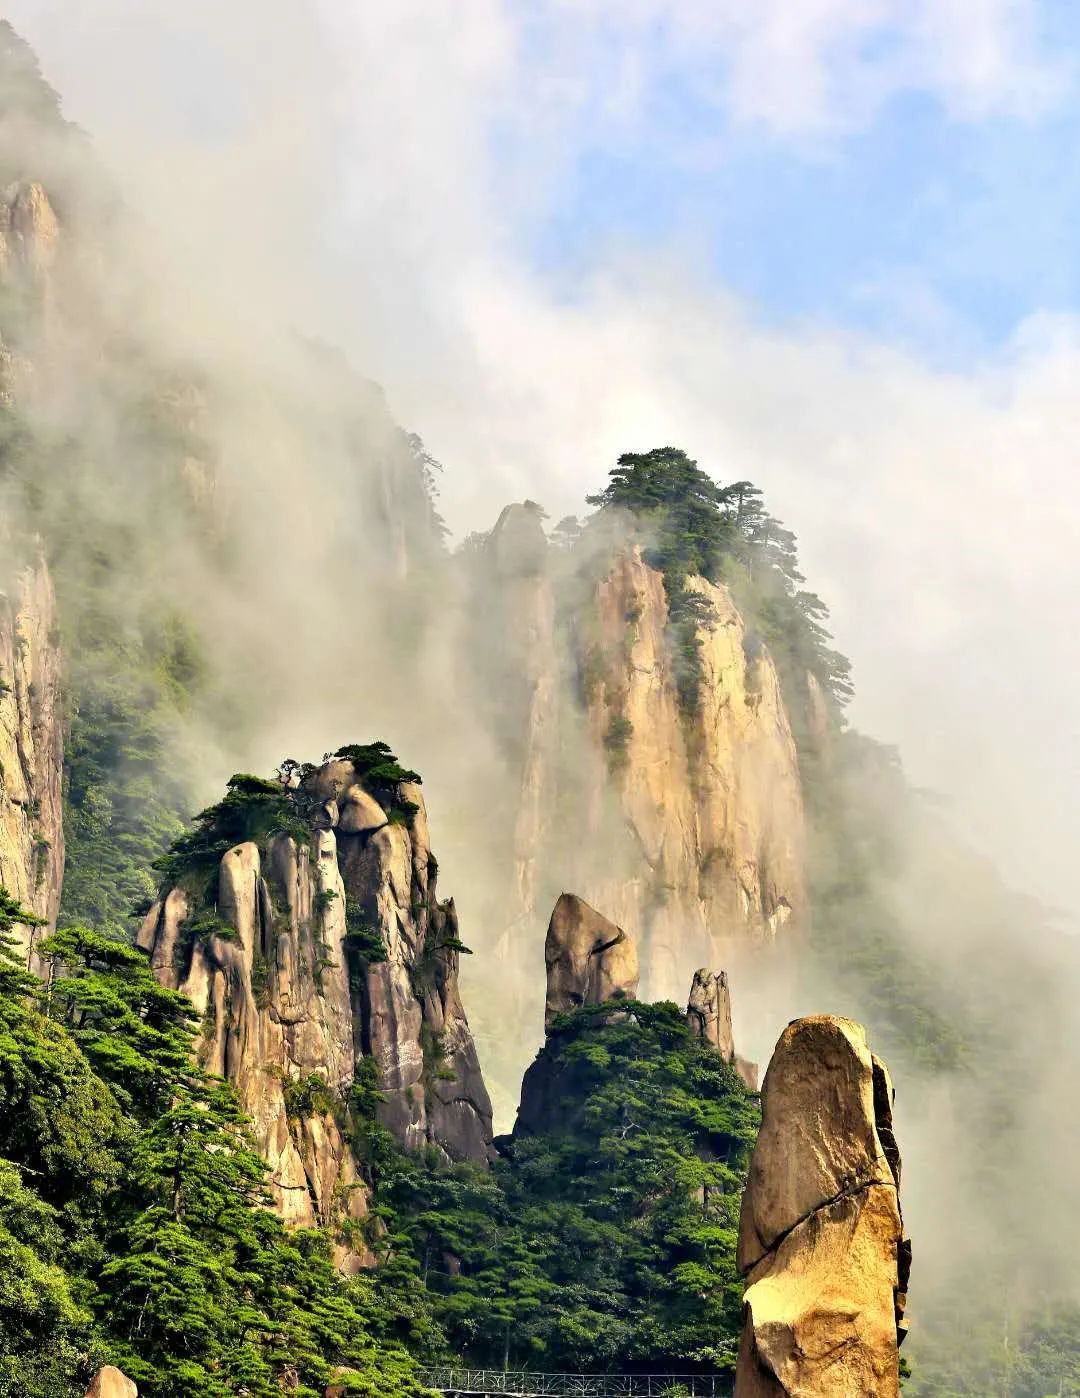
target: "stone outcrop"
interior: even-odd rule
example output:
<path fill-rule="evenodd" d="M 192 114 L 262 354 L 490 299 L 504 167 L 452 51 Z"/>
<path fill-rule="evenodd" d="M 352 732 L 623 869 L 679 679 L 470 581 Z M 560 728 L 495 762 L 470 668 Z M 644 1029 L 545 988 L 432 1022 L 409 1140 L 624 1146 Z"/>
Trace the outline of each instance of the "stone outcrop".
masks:
<path fill-rule="evenodd" d="M 732 1024 L 730 991 L 726 971 L 713 972 L 701 967 L 694 975 L 686 1013 L 687 1022 L 692 1032 L 699 1038 L 713 1046 L 726 1061 L 734 1066 L 747 1087 L 756 1091 L 758 1084 L 758 1066 L 736 1054 Z"/>
<path fill-rule="evenodd" d="M 44 187 L 39 181 L 19 180 L 0 190 L 0 285 L 36 295 L 41 302 L 48 298 L 50 273 L 56 260 L 60 236 L 60 224 Z"/>
<path fill-rule="evenodd" d="M 557 1016 L 581 1007 L 636 997 L 639 978 L 637 950 L 633 940 L 622 930 L 574 894 L 563 893 L 558 899 L 549 922 L 545 944 L 546 980 L 545 1027 L 549 1027 Z"/>
<path fill-rule="evenodd" d="M 885 1066 L 870 1053 L 862 1026 L 834 1016 L 814 1016 L 794 1021 L 781 1036 L 767 1070 L 762 1093 L 762 1121 L 741 1209 L 737 1262 L 747 1281 L 744 1324 L 737 1375 L 736 1398 L 814 1398 L 818 1395 L 887 1398 L 899 1394 L 899 1344 L 903 1337 L 910 1248 L 904 1239 L 899 1199 L 900 1159 L 892 1129 L 892 1087 Z"/>
<path fill-rule="evenodd" d="M 615 1006 L 637 997 L 638 961 L 633 939 L 574 894 L 561 894 L 550 919 L 545 949 L 547 984 L 545 1030 L 548 1036 L 558 1032 L 555 1022 L 558 1016 L 585 1006 L 613 1006 L 613 1016 L 598 1016 L 598 1025 L 618 1017 Z M 514 1136 L 566 1129 L 570 1123 L 561 1070 L 552 1056 L 542 1050 L 523 1075 Z"/>
<path fill-rule="evenodd" d="M 137 1386 L 119 1369 L 107 1364 L 96 1373 L 86 1393 L 86 1398 L 138 1398 Z"/>
<path fill-rule="evenodd" d="M 214 909 L 195 910 L 184 887 L 168 889 L 151 910 L 138 938 L 161 981 L 188 994 L 204 1020 L 199 1052 L 207 1068 L 233 1082 L 252 1120 L 278 1209 L 288 1224 L 303 1226 L 365 1217 L 368 1200 L 347 1140 L 349 1094 L 364 1059 L 375 1060 L 383 1102 L 377 1110 L 383 1123 L 410 1149 L 433 1144 L 449 1158 L 485 1162 L 491 1155 L 491 1108 L 458 988 L 459 936 L 454 904 L 438 900 L 424 801 L 418 785 L 402 781 L 380 799 L 364 787 L 352 763 L 336 759 L 306 777 L 302 794 L 313 824 L 310 847 L 283 833 L 232 847 L 220 861 Z"/>
<path fill-rule="evenodd" d="M 0 881 L 20 902 L 54 926 L 59 906 L 64 863 L 64 840 L 62 814 L 63 721 L 61 698 L 61 668 L 54 593 L 46 563 L 40 560 L 18 572 L 6 592 L 0 589 Z M 29 954 L 30 931 L 20 929 Z"/>
<path fill-rule="evenodd" d="M 796 750 L 775 667 L 766 647 L 752 647 L 728 589 L 695 577 L 687 585 L 710 604 L 715 619 L 698 628 L 703 671 L 700 708 L 692 714 L 681 710 L 668 630 L 668 607 L 663 575 L 645 561 L 640 547 L 615 530 L 590 535 L 569 551 L 546 545 L 538 514 L 521 504 L 506 509 L 484 547 L 477 585 L 485 598 L 467 654 L 486 656 L 477 702 L 489 708 L 489 726 L 502 744 L 517 805 L 502 824 L 514 841 L 505 863 L 509 886 L 502 904 L 501 957 L 519 969 L 544 908 L 556 894 L 548 879 L 573 887 L 636 936 L 646 998 L 675 998 L 684 991 L 686 968 L 705 961 L 730 963 L 746 950 L 805 926 L 804 817 Z"/>

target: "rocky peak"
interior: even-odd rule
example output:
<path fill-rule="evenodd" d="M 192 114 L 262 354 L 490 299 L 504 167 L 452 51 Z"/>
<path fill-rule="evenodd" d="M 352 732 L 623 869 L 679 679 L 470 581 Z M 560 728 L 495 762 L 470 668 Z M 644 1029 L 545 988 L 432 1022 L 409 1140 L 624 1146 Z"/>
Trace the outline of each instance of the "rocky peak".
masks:
<path fill-rule="evenodd" d="M 503 578 L 533 576 L 542 571 L 546 564 L 549 545 L 543 527 L 543 511 L 534 501 L 508 504 L 502 511 L 484 546 L 497 572 Z"/>
<path fill-rule="evenodd" d="M 514 812 L 492 836 L 493 849 L 513 836 L 505 864 L 510 883 L 498 914 L 505 919 L 502 952 L 526 977 L 528 934 L 557 893 L 553 876 L 608 913 L 637 938 L 644 989 L 650 997 L 674 998 L 682 992 L 685 965 L 725 958 L 799 929 L 805 922 L 804 817 L 797 751 L 769 650 L 752 642 L 728 589 L 697 577 L 686 588 L 700 597 L 703 618 L 697 630 L 702 672 L 699 705 L 691 712 L 680 695 L 664 576 L 627 532 L 604 520 L 575 542 L 557 548 L 545 539 L 539 514 L 526 503 L 507 506 L 479 552 L 474 633 L 465 647 L 477 680 L 477 702 L 501 744 L 508 786 L 518 793 Z"/>
<path fill-rule="evenodd" d="M 549 1028 L 556 1017 L 585 1005 L 597 1005 L 620 999 L 634 999 L 637 993 L 639 976 L 637 949 L 632 938 L 575 894 L 563 893 L 558 899 L 549 922 L 545 946 L 547 989 L 545 1009 L 545 1027 Z"/>
<path fill-rule="evenodd" d="M 744 1325 L 736 1388 L 738 1398 L 774 1398 L 778 1395 L 873 1394 L 885 1398 L 899 1394 L 899 1344 L 902 1339 L 911 1246 L 904 1239 L 899 1200 L 900 1161 L 892 1128 L 892 1088 L 886 1067 L 869 1052 L 863 1027 L 849 1020 L 823 1015 L 793 1021 L 781 1036 L 766 1072 L 762 1095 L 762 1122 L 741 1207 L 738 1260 L 747 1282 Z"/>
<path fill-rule="evenodd" d="M 638 958 L 633 938 L 573 893 L 560 895 L 550 919 L 545 947 L 547 978 L 545 1021 L 548 1042 L 524 1074 L 514 1136 L 525 1135 L 566 1127 L 570 1110 L 561 1068 L 547 1048 L 560 1031 L 559 1017 L 589 1006 L 615 1005 L 636 999 L 638 984 Z M 600 1016 L 595 1021 L 601 1025 L 619 1016 Z"/>
<path fill-rule="evenodd" d="M 734 1039 L 732 1025 L 730 993 L 727 975 L 724 971 L 713 972 L 701 967 L 694 975 L 686 1013 L 687 1021 L 693 1033 L 699 1038 L 715 1047 L 726 1060 L 731 1061 L 734 1056 Z"/>
<path fill-rule="evenodd" d="M 694 975 L 686 1013 L 687 1022 L 694 1035 L 713 1046 L 725 1060 L 733 1065 L 748 1088 L 757 1090 L 757 1065 L 737 1055 L 735 1051 L 732 1021 L 730 992 L 727 974 L 722 970 L 714 972 L 702 967 Z"/>
<path fill-rule="evenodd" d="M 286 1221 L 299 1226 L 363 1219 L 367 1196 L 348 1142 L 355 1109 L 354 1086 L 372 1064 L 381 1096 L 377 1116 L 408 1149 L 432 1144 L 448 1158 L 486 1162 L 491 1152 L 491 1108 L 457 985 L 461 945 L 454 902 L 439 901 L 425 806 L 417 777 L 399 766 L 384 744 L 348 749 L 319 767 L 290 765 L 284 786 L 235 777 L 225 802 L 200 817 L 206 847 L 215 864 L 209 886 L 199 869 L 207 865 L 196 840 L 172 860 L 173 879 L 152 909 L 138 937 L 162 981 L 188 994 L 204 1021 L 198 1052 L 208 1068 L 234 1082 L 270 1168 L 274 1200 Z M 218 812 L 233 821 L 248 802 L 254 835 L 216 853 Z"/>
<path fill-rule="evenodd" d="M 61 659 L 58 645 L 55 596 L 47 564 L 41 559 L 18 572 L 6 592 L 0 590 L 0 881 L 16 899 L 54 927 L 59 906 L 64 863 L 64 839 L 62 813 L 63 725 L 61 694 Z M 30 933 L 23 929 L 29 952 Z"/>

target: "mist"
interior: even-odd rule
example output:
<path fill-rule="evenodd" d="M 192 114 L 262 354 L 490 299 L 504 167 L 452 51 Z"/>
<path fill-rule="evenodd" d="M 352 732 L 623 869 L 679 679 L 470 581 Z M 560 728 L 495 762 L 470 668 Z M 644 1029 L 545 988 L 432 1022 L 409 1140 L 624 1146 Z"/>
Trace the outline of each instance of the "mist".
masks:
<path fill-rule="evenodd" d="M 691 221 L 656 239 L 605 234 L 579 263 L 554 266 L 535 249 L 542 227 L 592 143 L 613 151 L 648 136 L 651 64 L 702 82 L 702 50 L 716 62 L 738 126 L 759 124 L 828 158 L 828 144 L 902 90 L 930 92 L 959 110 L 1033 112 L 1063 80 L 1022 26 L 988 6 L 954 27 L 921 6 L 895 59 L 877 68 L 850 48 L 853 7 L 835 0 L 780 53 L 721 6 L 667 24 L 654 54 L 658 6 L 543 7 L 532 22 L 510 5 L 360 7 L 190 3 L 181 15 L 128 0 L 83 5 L 17 0 L 6 7 L 123 199 L 93 278 L 97 305 L 165 365 L 195 365 L 214 390 L 196 412 L 219 482 L 206 511 L 228 544 L 211 572 L 181 527 L 172 528 L 156 588 L 180 591 L 195 614 L 216 675 L 215 710 L 194 716 L 187 749 L 198 796 L 209 801 L 233 769 L 261 770 L 378 735 L 424 775 L 444 893 L 455 894 L 467 942 L 489 949 L 490 860 L 464 822 L 469 784 L 498 786 L 501 760 L 482 716 L 459 694 L 425 693 L 422 676 L 451 674 L 460 637 L 453 584 L 436 611 L 412 612 L 368 485 L 356 481 L 357 433 L 373 480 L 405 450 L 395 423 L 418 433 L 442 466 L 439 505 L 456 539 L 491 526 L 507 500 L 533 497 L 556 518 L 579 513 L 620 452 L 674 442 L 717 476 L 760 484 L 771 511 L 799 534 L 803 572 L 830 607 L 837 645 L 855 664 L 854 725 L 901 750 L 910 780 L 943 798 L 949 830 L 992 860 L 1003 883 L 1050 906 L 1065 933 L 1036 948 L 971 911 L 992 878 L 934 882 L 931 848 L 912 856 L 922 884 L 899 889 L 913 954 L 959 985 L 972 962 L 1042 1070 L 1023 1103 L 1032 1157 L 1013 1164 L 1042 1194 L 1012 1202 L 1017 1250 L 1065 1270 L 1080 1244 L 1069 1164 L 1079 1128 L 1060 1108 L 1075 1081 L 1071 878 L 1080 826 L 1080 667 L 1074 642 L 1080 507 L 1080 320 L 1034 304 L 1008 337 L 941 365 L 912 345 L 904 327 L 938 310 L 897 278 L 896 334 L 876 337 L 819 318 L 776 323 L 725 284 Z M 893 1062 L 916 1265 L 915 1310 L 975 1265 L 990 1220 L 970 1194 L 969 1125 L 983 1089 Z M 848 988 L 811 981 L 796 991 L 749 972 L 734 980 L 740 1049 L 764 1062 L 785 1022 L 798 1012 L 866 1012 Z M 94 420 L 109 439 L 109 392 L 89 406 L 62 392 L 40 407 L 49 422 Z M 119 461 L 106 507 L 138 532 L 138 495 Z M 720 120 L 679 149 L 678 161 L 723 160 Z M 311 340 L 339 347 L 343 360 L 311 353 Z M 1046 959 L 1019 988 L 1016 965 Z M 535 927 L 536 981 L 542 976 L 542 926 Z M 498 1043 L 485 1022 L 482 1051 Z"/>

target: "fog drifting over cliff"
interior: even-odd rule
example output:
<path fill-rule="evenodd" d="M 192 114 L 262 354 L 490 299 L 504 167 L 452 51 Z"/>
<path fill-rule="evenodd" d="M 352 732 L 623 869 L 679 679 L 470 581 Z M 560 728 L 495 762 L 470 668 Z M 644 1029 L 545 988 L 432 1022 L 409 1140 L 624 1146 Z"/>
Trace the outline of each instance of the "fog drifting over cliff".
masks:
<path fill-rule="evenodd" d="M 833 0 L 786 46 L 736 22 L 736 6 L 690 8 L 655 50 L 654 5 L 541 6 L 542 23 L 501 4 L 360 6 L 349 16 L 276 0 L 173 8 L 125 0 L 15 0 L 6 13 L 35 48 L 70 117 L 87 129 L 141 228 L 155 290 L 137 311 L 143 329 L 178 358 L 238 367 L 224 444 L 232 451 L 234 489 L 248 481 L 252 529 L 293 516 L 290 537 L 254 563 L 255 593 L 193 594 L 216 615 L 220 646 L 241 674 L 278 641 L 280 688 L 265 696 L 243 757 L 268 769 L 286 750 L 303 759 L 339 742 L 385 736 L 426 775 L 437 850 L 460 810 L 455 788 L 487 756 L 470 744 L 447 756 L 436 724 L 441 696 L 420 696 L 408 717 L 365 659 L 369 625 L 382 605 L 349 571 L 364 534 L 340 500 L 350 459 L 331 442 L 322 479 L 294 479 L 310 441 L 292 438 L 291 410 L 247 392 L 257 380 L 331 425 L 341 406 L 332 387 L 299 381 L 274 334 L 290 326 L 340 345 L 359 371 L 384 385 L 393 413 L 445 463 L 442 506 L 456 535 L 489 527 L 508 498 L 534 497 L 556 517 L 578 511 L 620 452 L 674 442 L 718 475 L 762 485 L 771 511 L 797 531 L 808 582 L 831 606 L 837 644 L 855 663 L 857 725 L 900 746 L 913 781 L 947 794 L 957 823 L 994 856 L 1008 881 L 1072 913 L 1071 872 L 1080 824 L 1080 676 L 1073 618 L 1078 578 L 1080 323 L 1034 308 L 1007 343 L 943 370 L 905 348 L 819 323 L 768 327 L 718 280 L 692 227 L 651 248 L 629 237 L 595 247 L 585 264 L 552 272 L 530 243 L 580 148 L 582 123 L 611 148 L 643 137 L 642 98 L 653 62 L 703 78 L 699 52 L 718 54 L 738 120 L 771 123 L 776 138 L 826 143 L 900 89 L 928 90 L 959 109 L 1029 110 L 1058 80 L 994 5 L 949 26 L 945 7 L 916 6 L 904 50 L 883 68 L 852 58 L 843 40 L 857 7 Z M 945 1089 L 918 1110 L 931 1129 L 906 1145 L 918 1220 L 962 1192 L 962 1172 L 939 1181 L 927 1167 L 951 1119 Z M 761 1056 L 789 1011 L 847 1006 L 738 1004 L 735 1011 Z M 468 941 L 471 865 L 444 858 L 443 888 L 457 895 Z M 983 946 L 969 927 L 956 956 L 1000 956 L 1004 990 L 1014 949 Z M 679 158 L 719 158 L 704 131 Z M 240 761 L 223 754 L 205 794 Z M 1048 1117 L 1053 1082 L 1031 1104 Z M 975 1238 L 954 1220 L 948 1240 Z"/>
<path fill-rule="evenodd" d="M 172 297 L 198 276 L 242 337 L 265 315 L 328 336 L 386 390 L 397 418 L 420 432 L 446 466 L 443 507 L 456 532 L 489 526 L 505 499 L 532 494 L 556 515 L 578 509 L 619 451 L 673 440 L 718 474 L 760 482 L 774 512 L 799 532 L 806 574 L 832 608 L 838 643 L 855 661 L 859 725 L 901 746 L 914 781 L 940 790 L 1018 884 L 1064 905 L 1080 821 L 1080 669 L 1071 640 L 1080 486 L 1075 468 L 1080 327 L 1034 308 L 1007 345 L 952 371 L 935 370 L 902 349 L 816 324 L 766 330 L 716 279 L 692 229 L 648 253 L 627 242 L 596 247 L 588 265 L 546 276 L 529 262 L 528 243 L 585 144 L 583 121 L 601 148 L 648 138 L 646 100 L 657 65 L 701 83 L 713 64 L 738 119 L 771 123 L 788 140 L 825 143 L 905 88 L 927 91 L 958 110 L 1026 111 L 1050 99 L 1062 75 L 1040 59 L 1023 16 L 986 5 L 951 25 L 946 8 L 913 6 L 899 57 L 876 65 L 849 52 L 848 41 L 873 26 L 840 0 L 821 7 L 783 44 L 768 14 L 755 26 L 737 22 L 737 7 L 690 7 L 657 29 L 662 6 L 540 8 L 531 23 L 511 5 L 360 7 L 352 14 L 285 3 L 150 7 L 127 0 L 85 6 L 18 0 L 7 11 L 37 50 L 71 117 L 90 131 L 133 205 L 168 249 Z M 719 160 L 720 121 L 673 158 Z M 902 313 L 919 315 L 917 292 Z"/>

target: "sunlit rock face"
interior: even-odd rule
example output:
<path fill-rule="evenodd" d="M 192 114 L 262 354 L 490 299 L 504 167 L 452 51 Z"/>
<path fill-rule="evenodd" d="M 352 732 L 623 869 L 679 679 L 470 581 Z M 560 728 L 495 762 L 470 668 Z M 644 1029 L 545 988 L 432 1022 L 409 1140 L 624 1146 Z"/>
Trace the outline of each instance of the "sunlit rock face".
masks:
<path fill-rule="evenodd" d="M 450 1159 L 486 1162 L 491 1154 L 491 1108 L 458 989 L 459 935 L 453 902 L 439 902 L 423 797 L 418 784 L 398 783 L 389 813 L 363 785 L 351 764 L 338 759 L 305 779 L 313 814 L 310 846 L 285 833 L 232 847 L 221 860 L 215 883 L 214 912 L 224 925 L 192 940 L 192 895 L 182 886 L 167 890 L 151 910 L 138 938 L 162 981 L 188 995 L 204 1021 L 198 1050 L 207 1069 L 232 1081 L 252 1121 L 279 1212 L 293 1226 L 364 1219 L 368 1199 L 348 1143 L 350 1091 L 365 1059 L 375 1060 L 383 1103 L 377 1108 L 382 1121 L 408 1149 L 432 1145 Z"/>
<path fill-rule="evenodd" d="M 572 887 L 636 937 L 645 998 L 679 998 L 689 970 L 792 935 L 806 924 L 804 812 L 796 750 L 776 671 L 767 649 L 749 647 L 743 623 L 726 588 L 693 577 L 687 585 L 708 601 L 715 617 L 698 628 L 702 666 L 701 701 L 692 713 L 680 706 L 663 575 L 646 562 L 640 546 L 615 532 L 566 550 L 548 544 L 536 509 L 519 504 L 506 509 L 480 552 L 477 573 L 485 600 L 472 653 L 485 654 L 498 676 L 481 667 L 479 705 L 486 705 L 518 794 L 506 831 L 511 832 L 500 956 L 520 972 L 558 884 Z"/>
<path fill-rule="evenodd" d="M 54 926 L 59 905 L 64 863 L 64 840 L 62 814 L 63 723 L 61 696 L 61 660 L 58 642 L 55 599 L 47 565 L 41 560 L 20 570 L 5 584 L 0 578 L 0 882 L 25 906 Z M 32 963 L 30 930 L 17 927 Z"/>
<path fill-rule="evenodd" d="M 18 180 L 0 189 L 0 285 L 10 292 L 34 301 L 33 310 L 46 310 L 51 296 L 51 274 L 57 255 L 60 238 L 60 224 L 44 186 L 38 181 Z"/>
<path fill-rule="evenodd" d="M 737 1397 L 859 1395 L 888 1398 L 899 1393 L 899 1344 L 902 1339 L 911 1246 L 904 1240 L 899 1198 L 900 1159 L 892 1129 L 892 1086 L 885 1066 L 869 1052 L 862 1026 L 834 1016 L 812 1016 L 792 1022 L 781 1036 L 766 1073 L 762 1093 L 762 1125 L 752 1160 L 741 1213 L 737 1261 L 746 1278 L 745 1315 L 736 1386 Z"/>
<path fill-rule="evenodd" d="M 119 1368 L 109 1365 L 103 1367 L 95 1374 L 87 1391 L 86 1398 L 138 1398 L 137 1386 Z"/>

